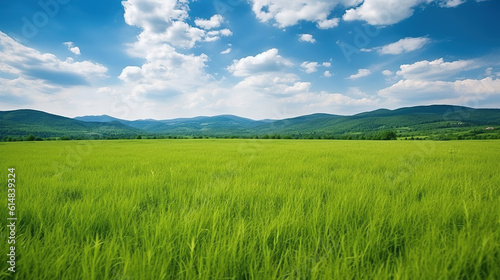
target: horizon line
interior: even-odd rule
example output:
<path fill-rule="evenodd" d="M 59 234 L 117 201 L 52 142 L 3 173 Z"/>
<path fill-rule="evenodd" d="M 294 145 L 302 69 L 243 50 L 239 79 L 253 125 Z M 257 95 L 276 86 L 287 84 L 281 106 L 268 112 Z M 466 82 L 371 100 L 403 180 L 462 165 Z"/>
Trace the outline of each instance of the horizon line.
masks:
<path fill-rule="evenodd" d="M 180 117 L 161 119 L 146 118 L 144 119 L 124 119 L 112 116 L 107 114 L 93 115 L 86 115 L 71 117 L 50 112 L 39 109 L 22 108 L 10 110 L 0 110 L 0 112 L 10 112 L 26 110 L 36 111 L 67 118 L 71 119 L 75 119 L 85 117 L 101 117 L 105 116 L 119 120 L 128 121 L 167 121 L 183 119 L 210 118 L 224 116 L 229 116 L 256 121 L 277 121 L 297 118 L 306 116 L 319 115 L 323 114 L 324 115 L 347 117 L 355 116 L 361 114 L 373 112 L 381 110 L 396 111 L 396 110 L 412 108 L 421 107 L 431 107 L 442 106 L 455 107 L 478 110 L 483 109 L 500 109 L 500 108 L 486 107 L 482 107 L 478 108 L 461 105 L 439 104 L 432 104 L 430 105 L 420 105 L 399 107 L 394 109 L 383 108 L 379 108 L 372 110 L 359 112 L 354 114 L 347 114 L 345 115 L 329 113 L 321 112 L 309 113 L 311 114 L 298 115 L 281 119 L 273 119 L 269 118 L 259 119 L 255 119 L 246 117 L 242 117 L 237 115 L 231 114 L 225 114 L 223 113 L 215 115 L 210 116 L 202 115 L 191 117 Z"/>

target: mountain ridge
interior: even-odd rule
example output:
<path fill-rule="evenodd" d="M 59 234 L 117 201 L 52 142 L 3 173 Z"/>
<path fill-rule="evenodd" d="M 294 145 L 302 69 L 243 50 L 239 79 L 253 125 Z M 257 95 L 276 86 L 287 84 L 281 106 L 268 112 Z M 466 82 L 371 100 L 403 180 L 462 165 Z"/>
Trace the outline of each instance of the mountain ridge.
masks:
<path fill-rule="evenodd" d="M 500 126 L 500 108 L 476 109 L 462 106 L 446 105 L 431 105 L 425 106 L 404 107 L 392 110 L 383 108 L 371 111 L 346 116 L 323 113 L 312 114 L 277 120 L 254 120 L 233 115 L 202 116 L 191 118 L 182 118 L 159 120 L 150 119 L 140 120 L 125 120 L 106 115 L 83 116 L 70 118 L 30 109 L 24 109 L 9 111 L 0 111 L 0 139 L 7 137 L 18 137 L 30 134 L 43 138 L 69 136 L 76 138 L 89 138 L 93 139 L 112 138 L 128 138 L 138 135 L 163 136 L 195 136 L 218 137 L 237 136 L 246 137 L 272 135 L 281 135 L 295 138 L 312 137 L 336 137 L 369 135 L 386 130 L 394 130 L 399 136 L 430 135 L 463 132 L 478 129 L 482 126 Z"/>

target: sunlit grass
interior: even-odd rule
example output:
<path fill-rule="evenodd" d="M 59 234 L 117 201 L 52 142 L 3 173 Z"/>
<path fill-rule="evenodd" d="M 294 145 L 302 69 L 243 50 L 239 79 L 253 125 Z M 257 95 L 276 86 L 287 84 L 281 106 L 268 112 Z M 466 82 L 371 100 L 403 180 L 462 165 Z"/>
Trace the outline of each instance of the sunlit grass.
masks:
<path fill-rule="evenodd" d="M 0 219 L 7 221 L 6 168 L 15 166 L 17 175 L 17 212 L 20 226 L 17 233 L 18 279 L 500 279 L 500 146 L 498 141 L 420 142 L 248 140 L 129 140 L 125 141 L 79 141 L 0 144 L 2 182 Z M 7 255 L 7 242 L 3 237 L 2 254 Z M 2 237 L 7 235 L 6 226 L 1 228 Z"/>

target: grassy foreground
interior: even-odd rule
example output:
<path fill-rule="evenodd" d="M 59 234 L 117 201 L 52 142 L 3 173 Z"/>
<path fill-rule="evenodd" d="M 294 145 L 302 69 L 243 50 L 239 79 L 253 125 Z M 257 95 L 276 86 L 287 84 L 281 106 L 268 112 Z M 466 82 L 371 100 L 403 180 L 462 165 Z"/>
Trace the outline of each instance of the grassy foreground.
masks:
<path fill-rule="evenodd" d="M 20 279 L 500 279 L 500 141 L 462 141 L 458 142 L 404 141 L 377 142 L 371 141 L 206 140 L 128 140 L 124 141 L 88 141 L 0 143 L 0 159 L 1 279 L 7 278 L 7 168 L 15 166 L 17 175 L 16 206 L 19 226 L 16 230 L 17 262 L 15 278 Z"/>

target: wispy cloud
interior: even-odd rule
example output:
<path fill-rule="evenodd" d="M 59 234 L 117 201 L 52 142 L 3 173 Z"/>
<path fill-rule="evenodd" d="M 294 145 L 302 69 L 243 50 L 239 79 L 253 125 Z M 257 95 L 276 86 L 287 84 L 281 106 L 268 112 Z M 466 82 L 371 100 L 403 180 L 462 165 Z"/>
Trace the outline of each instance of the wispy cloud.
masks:
<path fill-rule="evenodd" d="M 75 61 L 71 58 L 64 60 L 57 58 L 54 54 L 48 53 L 42 53 L 32 48 L 27 47 L 16 41 L 4 33 L 0 31 L 0 45 L 2 50 L 0 53 L 0 71 L 24 78 L 29 79 L 36 79 L 45 81 L 46 83 L 66 86 L 87 84 L 98 79 L 105 78 L 108 68 L 100 64 L 85 60 L 83 61 Z"/>
<path fill-rule="evenodd" d="M 408 38 L 400 39 L 399 41 L 382 46 L 369 49 L 363 48 L 360 50 L 363 52 L 368 52 L 377 51 L 381 55 L 399 55 L 405 53 L 411 52 L 422 48 L 426 45 L 432 41 L 426 37 L 418 37 L 414 38 L 410 37 L 406 37 Z"/>
<path fill-rule="evenodd" d="M 353 80 L 368 76 L 372 73 L 371 72 L 369 69 L 359 69 L 357 73 L 350 76 L 347 78 Z"/>

